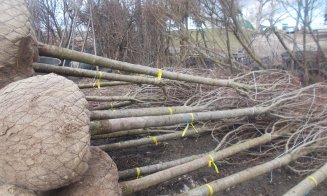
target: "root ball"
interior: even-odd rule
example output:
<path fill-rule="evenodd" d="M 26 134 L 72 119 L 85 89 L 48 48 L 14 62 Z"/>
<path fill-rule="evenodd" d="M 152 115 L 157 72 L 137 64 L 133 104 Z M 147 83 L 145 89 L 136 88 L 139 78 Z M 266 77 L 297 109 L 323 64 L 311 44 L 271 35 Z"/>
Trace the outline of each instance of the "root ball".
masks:
<path fill-rule="evenodd" d="M 118 182 L 118 171 L 116 166 L 113 160 L 103 151 L 97 147 L 91 147 L 91 158 L 89 161 L 89 168 L 80 181 L 76 182 L 75 183 L 59 189 L 51 191 L 50 196 L 76 196 L 85 195 L 108 196 L 116 196 L 121 195 L 121 189 Z"/>
<path fill-rule="evenodd" d="M 43 191 L 57 188 L 71 183 L 78 180 L 80 176 L 84 174 L 88 167 L 87 162 L 90 156 L 89 147 L 90 143 L 89 128 L 89 113 L 84 95 L 73 82 L 55 74 L 49 74 L 49 75 L 33 77 L 12 83 L 0 90 L 0 180 L 9 184 L 13 184 L 26 189 Z"/>

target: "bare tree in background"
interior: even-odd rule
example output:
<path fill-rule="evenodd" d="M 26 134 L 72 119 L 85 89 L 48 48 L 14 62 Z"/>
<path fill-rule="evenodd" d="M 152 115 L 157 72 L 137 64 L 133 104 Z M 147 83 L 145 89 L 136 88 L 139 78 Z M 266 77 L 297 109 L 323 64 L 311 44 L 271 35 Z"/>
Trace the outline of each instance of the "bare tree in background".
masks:
<path fill-rule="evenodd" d="M 78 12 L 82 5 L 82 0 L 67 0 L 63 1 L 51 0 L 28 0 L 27 3 L 31 13 L 34 26 L 38 39 L 43 42 L 62 46 L 63 47 L 70 47 L 71 42 L 71 38 L 75 30 L 77 17 Z"/>
<path fill-rule="evenodd" d="M 259 3 L 257 11 L 255 14 L 255 26 L 257 31 L 259 31 L 261 26 L 262 19 L 264 18 L 264 10 L 263 10 L 265 6 L 269 3 L 270 0 L 257 0 L 258 4 Z"/>
<path fill-rule="evenodd" d="M 293 53 L 296 49 L 298 44 L 296 40 L 297 36 L 296 31 L 300 29 L 299 25 L 303 26 L 301 32 L 302 36 L 302 48 L 297 49 L 302 51 L 300 53 L 301 59 L 302 57 L 300 66 L 303 70 L 304 74 L 303 75 L 304 83 L 309 85 L 310 74 L 309 72 L 310 64 L 312 64 L 312 57 L 313 49 L 309 49 L 307 44 L 308 40 L 308 35 L 311 35 L 314 42 L 315 42 L 317 49 L 317 62 L 314 63 L 320 64 L 319 60 L 322 60 L 322 62 L 326 62 L 326 57 L 322 49 L 318 40 L 315 36 L 312 30 L 311 25 L 315 11 L 322 2 L 318 0 L 298 0 L 294 1 L 281 1 L 280 3 L 284 6 L 285 10 L 289 13 L 290 16 L 293 16 L 296 21 L 295 32 L 293 39 L 294 44 L 293 49 Z M 295 16 L 291 12 L 296 13 Z"/>
<path fill-rule="evenodd" d="M 269 21 L 272 27 L 279 23 L 281 13 L 280 8 L 284 7 L 287 13 L 296 12 L 295 18 L 298 26 L 306 26 L 303 31 L 301 50 L 303 50 L 301 66 L 305 72 L 307 82 L 309 72 L 308 72 L 306 55 L 308 38 L 308 32 L 312 34 L 311 23 L 314 10 L 320 0 L 289 0 L 285 1 L 271 0 L 256 0 L 258 7 L 252 15 L 256 27 L 256 31 L 246 28 L 246 18 L 243 14 L 240 5 L 240 0 L 231 0 L 227 1 L 217 0 L 137 0 L 133 1 L 127 0 L 28 0 L 28 5 L 31 12 L 39 41 L 94 54 L 117 60 L 157 67 L 195 66 L 200 67 L 217 66 L 230 68 L 230 70 L 245 69 L 252 69 L 247 65 L 255 65 L 263 69 L 267 68 L 270 64 L 262 60 L 264 56 L 253 48 L 255 39 L 267 36 L 259 29 L 264 20 Z M 248 63 L 239 60 L 237 51 L 243 51 L 249 61 Z M 294 53 L 299 47 L 294 34 L 293 49 L 288 50 Z M 318 48 L 323 58 L 325 56 L 316 37 L 314 36 Z M 197 25 L 193 26 L 189 21 L 194 21 Z M 270 47 L 270 43 L 262 43 Z M 265 56 L 275 55 L 270 53 Z M 281 33 L 283 40 L 285 36 Z"/>

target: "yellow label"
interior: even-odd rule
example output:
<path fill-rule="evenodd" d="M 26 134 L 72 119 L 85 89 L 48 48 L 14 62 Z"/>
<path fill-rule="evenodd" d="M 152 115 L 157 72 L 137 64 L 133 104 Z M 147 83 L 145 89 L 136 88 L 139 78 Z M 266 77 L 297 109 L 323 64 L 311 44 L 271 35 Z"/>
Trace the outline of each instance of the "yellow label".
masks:
<path fill-rule="evenodd" d="M 157 77 L 159 81 L 160 80 L 161 80 L 163 72 L 162 69 L 158 69 Z"/>

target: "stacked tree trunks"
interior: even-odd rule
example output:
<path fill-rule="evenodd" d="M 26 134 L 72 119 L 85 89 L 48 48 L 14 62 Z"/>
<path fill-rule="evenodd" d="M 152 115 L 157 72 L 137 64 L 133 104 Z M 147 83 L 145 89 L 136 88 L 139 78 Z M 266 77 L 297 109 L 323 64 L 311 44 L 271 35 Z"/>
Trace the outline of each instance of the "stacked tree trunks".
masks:
<path fill-rule="evenodd" d="M 287 71 L 270 70 L 256 71 L 244 73 L 223 79 L 218 79 L 212 71 L 182 69 L 178 72 L 174 72 L 116 61 L 43 44 L 39 46 L 40 54 L 94 64 L 109 68 L 127 71 L 135 74 L 123 75 L 119 74 L 109 75 L 105 72 L 63 68 L 40 64 L 33 64 L 36 71 L 43 72 L 51 71 L 59 74 L 93 78 L 86 80 L 80 80 L 79 85 L 87 95 L 86 99 L 90 102 L 91 117 L 90 130 L 94 143 L 109 153 L 143 145 L 157 145 L 166 141 L 204 135 L 209 132 L 214 137 L 220 137 L 218 145 L 213 147 L 211 151 L 184 157 L 166 162 L 156 163 L 119 171 L 120 183 L 124 195 L 132 194 L 154 186 L 179 176 L 192 172 L 209 165 L 216 168 L 216 161 L 220 161 L 232 156 L 264 145 L 266 149 L 264 153 L 251 152 L 251 156 L 263 157 L 272 160 L 248 169 L 222 179 L 199 187 L 182 194 L 189 195 L 210 195 L 256 177 L 277 168 L 287 165 L 297 171 L 304 172 L 306 168 L 299 168 L 304 164 L 317 169 L 323 162 L 324 157 L 320 152 L 324 145 L 326 125 L 326 106 L 327 102 L 326 91 L 327 87 L 325 83 L 318 83 L 303 88 L 298 78 L 291 75 Z M 318 157 L 316 161 L 308 163 L 304 157 L 308 155 Z M 114 87 L 119 89 L 117 93 L 106 90 Z M 133 136 L 139 136 L 134 139 L 128 139 Z"/>

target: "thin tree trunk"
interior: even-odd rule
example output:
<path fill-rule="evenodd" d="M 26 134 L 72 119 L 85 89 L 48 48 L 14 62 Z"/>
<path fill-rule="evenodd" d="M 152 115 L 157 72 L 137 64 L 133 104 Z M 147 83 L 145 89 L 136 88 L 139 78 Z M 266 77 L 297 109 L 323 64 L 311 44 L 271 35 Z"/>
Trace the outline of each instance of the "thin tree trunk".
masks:
<path fill-rule="evenodd" d="M 131 105 L 136 102 L 132 101 L 124 101 L 122 102 L 116 103 L 112 103 L 104 105 L 97 106 L 92 108 L 92 110 L 106 110 L 119 108 Z"/>
<path fill-rule="evenodd" d="M 89 54 L 53 46 L 43 44 L 39 44 L 39 51 L 41 55 L 59 58 L 62 59 L 68 59 L 93 65 L 97 65 L 109 68 L 125 71 L 143 74 L 149 75 L 157 77 L 158 75 L 159 69 L 149 67 L 136 64 L 133 64 L 114 60 Z M 165 78 L 169 79 L 189 82 L 208 85 L 229 87 L 236 88 L 255 89 L 255 87 L 250 85 L 235 82 L 231 79 L 215 79 L 196 76 L 178 73 L 162 70 L 162 78 Z"/>
<path fill-rule="evenodd" d="M 94 134 L 101 134 L 115 132 L 123 130 L 154 127 L 173 125 L 184 123 L 187 124 L 198 121 L 203 121 L 214 120 L 239 117 L 245 116 L 262 114 L 269 111 L 270 107 L 248 107 L 250 108 L 235 109 L 229 110 L 215 111 L 194 113 L 184 114 L 180 114 L 160 116 L 153 116 L 135 117 L 116 119 L 93 121 L 90 125 L 90 131 Z"/>
<path fill-rule="evenodd" d="M 109 119 L 122 118 L 133 117 L 148 116 L 152 116 L 169 115 L 182 113 L 195 112 L 199 112 L 208 109 L 208 106 L 204 105 L 206 106 L 196 106 L 192 107 L 186 106 L 161 107 L 146 108 L 148 109 L 144 110 L 143 108 L 141 109 L 130 109 L 110 111 L 92 111 L 91 114 L 91 120 L 98 120 Z"/>
<path fill-rule="evenodd" d="M 86 100 L 89 101 L 105 102 L 114 101 L 128 101 L 141 102 L 145 102 L 140 100 L 134 98 L 134 97 L 118 96 L 86 96 Z"/>
<path fill-rule="evenodd" d="M 304 84 L 307 85 L 309 84 L 309 75 L 307 62 L 306 55 L 306 31 L 308 24 L 308 9 L 309 4 L 308 0 L 305 0 L 304 10 L 304 14 L 303 31 L 303 49 L 302 53 L 303 61 L 303 66 L 302 64 L 304 71 Z"/>
<path fill-rule="evenodd" d="M 229 64 L 232 66 L 230 67 L 232 74 L 234 70 L 233 71 L 233 66 L 232 57 L 230 44 L 229 31 L 228 32 L 229 28 L 229 23 L 227 18 L 225 16 L 225 26 L 226 42 L 227 46 L 228 58 L 228 64 Z"/>
<path fill-rule="evenodd" d="M 131 85 L 133 85 L 133 83 L 123 82 L 100 82 L 100 86 L 102 87 L 113 86 Z M 81 89 L 92 88 L 97 88 L 97 85 L 93 83 L 89 83 L 91 84 L 80 84 L 77 86 Z"/>
<path fill-rule="evenodd" d="M 223 160 L 223 159 L 243 151 L 265 143 L 269 142 L 279 136 L 273 136 L 269 134 L 265 134 L 261 136 L 247 141 L 239 144 L 237 144 L 216 152 L 212 152 L 198 159 L 164 170 L 149 175 L 139 179 L 129 181 L 121 182 L 122 189 L 123 191 L 123 195 L 129 195 L 141 190 L 145 189 L 163 182 L 175 177 L 191 172 L 201 168 L 207 166 L 210 159 L 209 155 L 211 155 L 214 161 Z"/>
<path fill-rule="evenodd" d="M 120 137 L 126 136 L 139 135 L 146 134 L 157 133 L 155 134 L 162 133 L 173 133 L 177 131 L 169 130 L 165 130 L 159 129 L 161 130 L 155 129 L 157 130 L 145 129 L 133 129 L 135 130 L 131 130 L 116 132 L 107 134 L 99 135 L 92 135 L 91 139 L 104 139 Z"/>
<path fill-rule="evenodd" d="M 300 152 L 292 152 L 281 157 L 265 163 L 260 165 L 255 166 L 234 174 L 218 180 L 208 183 L 208 185 L 204 185 L 201 186 L 197 188 L 191 190 L 185 193 L 180 194 L 180 196 L 204 196 L 212 194 L 209 189 L 208 186 L 209 185 L 212 189 L 212 192 L 215 193 L 222 191 L 228 188 L 247 181 L 272 170 L 286 165 L 302 156 L 303 155 L 307 154 L 309 152 L 304 150 Z"/>
<path fill-rule="evenodd" d="M 147 166 L 139 167 L 138 168 L 140 170 L 140 174 L 144 175 L 149 174 L 166 169 L 179 165 L 198 159 L 210 153 L 202 153 L 204 154 L 194 155 L 167 162 L 161 163 L 156 164 Z M 137 177 L 137 168 L 132 168 L 133 169 L 122 170 L 124 171 L 119 171 L 119 179 L 122 180 L 133 176 Z"/>
<path fill-rule="evenodd" d="M 83 69 L 64 67 L 55 66 L 51 65 L 37 63 L 33 63 L 33 67 L 35 71 L 46 73 L 55 73 L 61 75 L 69 76 L 84 77 L 91 78 L 95 78 L 99 77 L 100 72 Z M 101 79 L 113 80 L 120 81 L 130 82 L 134 83 L 143 84 L 162 85 L 163 83 L 162 82 L 157 80 L 139 76 L 130 76 L 118 74 L 102 72 L 102 76 Z"/>
<path fill-rule="evenodd" d="M 238 9 L 235 5 L 235 2 L 233 1 L 228 1 L 230 2 L 220 0 L 220 2 L 224 10 L 225 8 L 228 13 L 228 16 L 232 19 L 234 26 L 233 32 L 236 38 L 242 46 L 246 51 L 251 58 L 256 62 L 261 69 L 267 69 L 268 67 L 261 62 L 248 46 L 246 43 L 245 37 L 243 32 L 239 24 L 239 20 L 237 19 L 238 13 Z M 240 35 L 244 35 L 243 36 L 244 39 L 242 39 Z"/>
<path fill-rule="evenodd" d="M 293 61 L 294 62 L 298 65 L 300 65 L 295 56 L 294 57 L 294 53 L 291 51 L 289 49 L 286 45 L 283 39 L 277 31 L 273 28 L 272 29 L 272 30 L 282 45 L 287 52 L 290 56 Z"/>
<path fill-rule="evenodd" d="M 318 54 L 319 56 L 319 52 L 323 58 L 323 61 L 326 61 L 326 56 L 320 45 L 319 40 L 315 37 L 311 27 L 312 26 L 308 25 L 309 32 L 312 36 L 313 39 L 317 46 L 318 50 Z M 317 63 L 319 63 L 318 61 Z"/>
<path fill-rule="evenodd" d="M 267 69 L 268 67 L 261 62 L 257 57 L 251 50 L 244 42 L 238 34 L 238 32 L 234 31 L 234 34 L 237 39 L 242 46 L 246 51 L 251 58 L 258 64 L 261 69 Z"/>
<path fill-rule="evenodd" d="M 308 193 L 314 188 L 316 187 L 327 178 L 327 163 L 315 172 L 309 176 L 307 177 L 298 184 L 291 189 L 286 193 L 282 196 L 300 196 L 300 195 L 304 196 Z"/>
<path fill-rule="evenodd" d="M 291 51 L 294 57 L 294 51 L 295 53 L 297 46 L 298 48 L 297 44 L 296 39 L 297 41 L 297 35 L 299 31 L 299 25 L 301 6 L 301 4 L 298 0 L 297 5 L 297 14 L 295 27 L 294 31 L 293 40 L 293 44 L 292 51 Z M 295 65 L 296 61 L 292 61 L 291 64 L 291 71 L 295 71 L 294 67 L 295 69 L 294 63 Z M 300 66 L 300 64 L 297 64 L 297 66 Z"/>
<path fill-rule="evenodd" d="M 105 151 L 110 151 L 128 148 L 140 146 L 140 145 L 153 144 L 157 145 L 160 142 L 171 140 L 179 138 L 182 138 L 182 135 L 180 131 L 177 131 L 179 132 L 166 134 L 161 135 L 148 137 L 134 140 L 123 141 L 121 142 L 109 144 L 106 144 L 98 146 L 100 148 Z M 208 129 L 201 129 L 197 128 L 196 130 L 190 128 L 186 134 L 185 133 L 185 137 L 191 136 L 194 135 L 199 134 L 210 131 L 212 130 Z"/>

